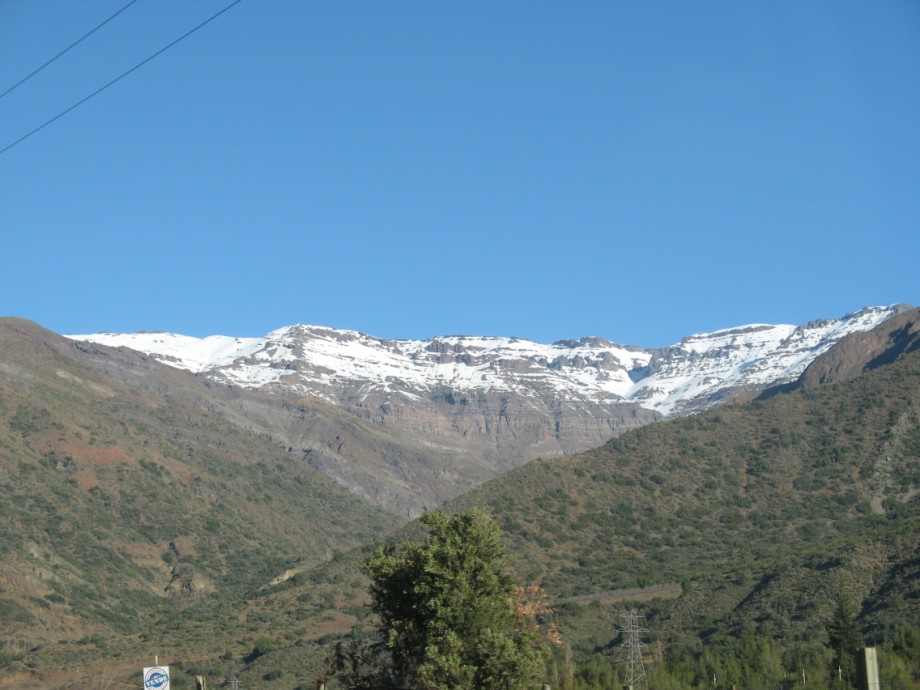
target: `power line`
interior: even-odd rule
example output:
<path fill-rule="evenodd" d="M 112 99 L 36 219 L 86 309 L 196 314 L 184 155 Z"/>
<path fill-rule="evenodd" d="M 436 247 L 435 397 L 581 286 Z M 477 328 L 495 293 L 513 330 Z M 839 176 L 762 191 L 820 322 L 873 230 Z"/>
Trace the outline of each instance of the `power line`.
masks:
<path fill-rule="evenodd" d="M 149 62 L 208 24 L 243 0 L 235 0 L 228 5 L 204 21 L 173 41 L 85 97 L 21 137 L 0 150 L 0 156 L 40 131 L 85 103 L 100 93 Z"/>
<path fill-rule="evenodd" d="M 105 25 L 124 11 L 134 4 L 138 0 L 132 0 L 90 31 L 78 39 L 66 48 L 53 57 L 15 84 L 9 88 L 0 95 L 1 99 L 27 81 L 73 48 Z"/>

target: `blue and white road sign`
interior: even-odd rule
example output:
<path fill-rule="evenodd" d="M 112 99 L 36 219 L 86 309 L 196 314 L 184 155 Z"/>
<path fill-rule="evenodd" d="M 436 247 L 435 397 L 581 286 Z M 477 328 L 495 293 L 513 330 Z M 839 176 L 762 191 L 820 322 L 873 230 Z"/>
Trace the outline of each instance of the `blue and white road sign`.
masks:
<path fill-rule="evenodd" d="M 143 690 L 170 690 L 170 683 L 169 670 L 168 666 L 159 666 L 155 667 L 147 667 L 143 669 L 143 679 L 144 681 Z"/>

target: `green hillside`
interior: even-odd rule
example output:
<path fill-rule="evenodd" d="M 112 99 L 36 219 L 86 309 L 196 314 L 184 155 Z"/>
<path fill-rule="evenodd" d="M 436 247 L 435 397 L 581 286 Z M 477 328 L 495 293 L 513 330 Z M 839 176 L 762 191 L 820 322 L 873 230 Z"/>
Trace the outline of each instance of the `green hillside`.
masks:
<path fill-rule="evenodd" d="M 842 590 L 858 604 L 867 637 L 879 640 L 889 628 L 920 621 L 920 498 L 920 352 L 899 361 L 850 381 L 743 405 L 728 406 L 692 417 L 644 427 L 611 441 L 600 449 L 559 461 L 533 463 L 468 493 L 449 507 L 490 506 L 517 556 L 519 578 L 537 583 L 559 598 L 672 583 L 681 585 L 680 597 L 652 601 L 644 607 L 658 639 L 673 641 L 715 641 L 747 631 L 770 639 L 822 640 L 836 592 Z M 616 637 L 616 631 L 577 624 L 587 606 L 566 603 L 560 609 L 571 618 L 571 634 L 602 645 Z"/>
<path fill-rule="evenodd" d="M 192 375 L 149 363 L 141 370 L 145 385 L 129 384 L 87 365 L 75 344 L 25 321 L 6 319 L 0 326 L 0 630 L 0 653 L 9 673 L 32 663 L 56 663 L 52 659 L 93 661 L 132 647 L 170 650 L 193 648 L 199 653 L 225 650 L 259 633 L 261 622 L 247 626 L 246 596 L 295 563 L 323 563 L 339 552 L 380 537 L 399 522 L 393 517 L 372 507 L 267 437 L 250 432 L 207 410 L 207 391 Z"/>
<path fill-rule="evenodd" d="M 66 687 L 63 670 L 72 664 L 130 675 L 145 655 L 156 653 L 177 668 L 176 687 L 187 687 L 196 672 L 221 680 L 236 674 L 248 688 L 309 687 L 332 641 L 374 625 L 366 612 L 367 580 L 359 568 L 371 541 L 417 534 L 416 525 L 404 526 L 348 493 L 267 435 L 249 431 L 191 375 L 146 362 L 86 361 L 76 346 L 25 322 L 13 321 L 0 330 L 0 451 L 3 519 L 0 523 L 1 688 L 25 688 L 41 672 L 46 687 Z M 920 351 L 842 383 L 821 386 L 636 429 L 585 455 L 532 463 L 494 480 L 446 505 L 447 512 L 483 506 L 495 517 L 515 558 L 515 580 L 540 585 L 555 602 L 556 621 L 576 656 L 584 689 L 613 682 L 625 610 L 638 607 L 645 618 L 650 661 L 667 660 L 671 683 L 685 664 L 680 687 L 703 683 L 704 664 L 726 673 L 726 658 L 780 659 L 774 667 L 825 668 L 826 629 L 840 595 L 855 605 L 864 639 L 920 663 L 920 390 Z"/>
<path fill-rule="evenodd" d="M 745 677 L 781 681 L 785 666 L 829 670 L 826 629 L 839 595 L 854 603 L 865 640 L 897 651 L 896 665 L 912 658 L 920 674 L 920 499 L 920 353 L 913 354 L 848 382 L 773 397 L 764 401 L 728 406 L 689 418 L 647 426 L 628 433 L 591 452 L 568 458 L 534 462 L 488 483 L 444 506 L 449 513 L 481 505 L 495 516 L 514 555 L 516 581 L 541 585 L 555 602 L 556 619 L 583 672 L 583 688 L 617 684 L 610 667 L 621 667 L 623 613 L 637 607 L 645 617 L 648 662 L 668 660 L 669 675 L 658 682 L 704 683 L 703 667 L 728 672 L 744 658 L 770 661 L 780 675 L 771 679 L 768 669 L 747 668 Z M 323 620 L 323 600 L 365 629 L 366 578 L 359 572 L 366 550 L 345 555 L 320 569 L 309 570 L 259 596 L 261 610 L 298 613 L 306 622 Z M 254 683 L 268 667 L 298 668 L 301 678 L 316 672 L 323 651 L 302 637 L 305 646 L 281 647 L 241 672 Z M 392 539 L 418 536 L 417 527 L 409 524 Z"/>

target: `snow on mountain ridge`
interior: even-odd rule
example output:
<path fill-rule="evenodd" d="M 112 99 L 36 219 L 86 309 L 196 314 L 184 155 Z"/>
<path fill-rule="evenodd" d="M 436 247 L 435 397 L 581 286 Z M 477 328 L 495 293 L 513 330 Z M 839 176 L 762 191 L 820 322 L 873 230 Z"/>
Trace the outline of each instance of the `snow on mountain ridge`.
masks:
<path fill-rule="evenodd" d="M 175 367 L 197 372 L 205 370 L 215 363 L 235 358 L 244 350 L 260 339 L 254 338 L 239 338 L 227 336 L 214 335 L 203 338 L 163 332 L 139 332 L 130 334 L 108 333 L 100 333 L 86 336 L 74 335 L 65 337 L 77 340 L 85 340 L 115 347 L 122 346 L 145 353 Z"/>
<path fill-rule="evenodd" d="M 670 347 L 654 350 L 619 345 L 600 338 L 561 341 L 547 345 L 521 339 L 490 336 L 445 336 L 422 340 L 383 340 L 363 333 L 301 324 L 276 329 L 263 338 L 193 337 L 162 333 L 100 334 L 67 337 L 138 350 L 169 364 L 245 387 L 274 389 L 317 396 L 338 404 L 375 391 L 415 399 L 438 391 L 475 392 L 508 391 L 527 397 L 554 397 L 563 402 L 613 404 L 631 401 L 670 416 L 706 409 L 736 391 L 788 381 L 798 376 L 812 360 L 850 332 L 870 329 L 903 307 L 870 307 L 836 320 L 814 321 L 800 326 L 756 324 L 688 336 Z"/>
<path fill-rule="evenodd" d="M 709 407 L 741 390 L 760 388 L 793 380 L 801 374 L 809 363 L 849 333 L 869 330 L 904 308 L 902 304 L 888 307 L 871 307 L 846 315 L 840 319 L 813 321 L 799 326 L 758 324 L 690 336 L 656 353 L 649 365 L 648 376 L 642 378 L 628 395 L 628 399 L 657 410 L 668 417 Z"/>

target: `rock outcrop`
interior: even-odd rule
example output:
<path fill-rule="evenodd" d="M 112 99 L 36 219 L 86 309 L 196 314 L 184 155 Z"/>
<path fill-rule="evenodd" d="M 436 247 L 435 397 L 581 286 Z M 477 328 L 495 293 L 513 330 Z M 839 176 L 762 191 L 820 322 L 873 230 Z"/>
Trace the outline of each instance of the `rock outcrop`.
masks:
<path fill-rule="evenodd" d="M 806 389 L 828 383 L 849 380 L 868 370 L 892 363 L 910 352 L 920 349 L 920 309 L 911 309 L 888 319 L 872 330 L 853 333 L 838 342 L 825 353 L 814 360 L 804 371 L 799 381 L 799 386 Z"/>

